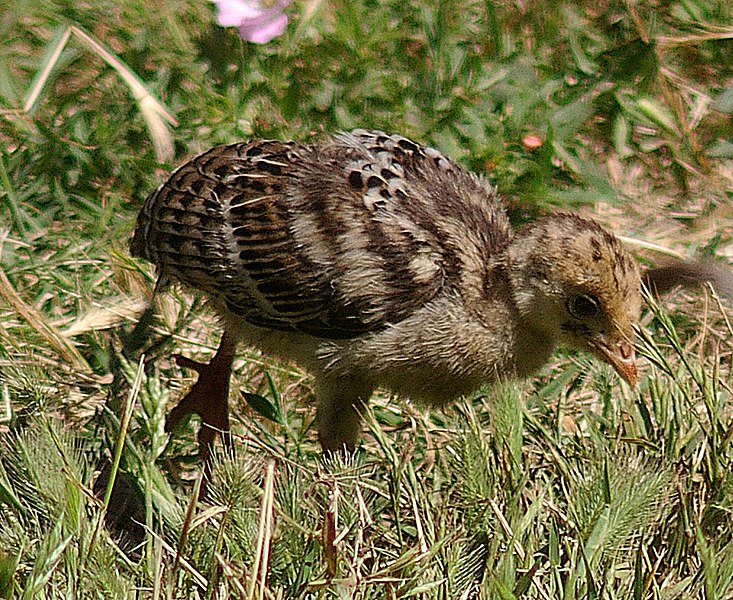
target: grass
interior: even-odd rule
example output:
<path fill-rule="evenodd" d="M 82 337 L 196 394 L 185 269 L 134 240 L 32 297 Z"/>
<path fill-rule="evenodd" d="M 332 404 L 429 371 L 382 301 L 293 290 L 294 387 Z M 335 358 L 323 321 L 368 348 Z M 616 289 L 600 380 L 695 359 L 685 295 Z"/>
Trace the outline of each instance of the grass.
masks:
<path fill-rule="evenodd" d="M 639 387 L 629 390 L 608 368 L 581 356 L 558 355 L 533 381 L 488 390 L 442 411 L 427 411 L 404 400 L 376 397 L 359 451 L 349 460 L 323 460 L 316 444 L 308 398 L 311 382 L 302 372 L 244 350 L 235 364 L 234 411 L 235 456 L 220 456 L 208 499 L 199 501 L 193 423 L 171 438 L 163 430 L 166 410 L 192 382 L 169 358 L 174 353 L 207 357 L 217 342 L 218 328 L 200 301 L 177 289 L 157 300 L 154 317 L 144 311 L 155 275 L 127 254 L 126 245 L 143 199 L 178 162 L 215 144 L 255 136 L 302 139 L 351 127 L 375 127 L 403 133 L 432 145 L 498 183 L 516 224 L 557 208 L 588 213 L 623 235 L 681 254 L 729 260 L 733 254 L 733 7 L 716 0 L 653 2 L 529 2 L 309 0 L 291 5 L 286 34 L 263 46 L 244 43 L 233 30 L 216 27 L 209 2 L 9 0 L 0 21 L 0 387 L 0 597 L 290 598 L 733 599 L 733 348 L 729 309 L 709 293 L 677 294 L 647 308 L 637 347 L 646 364 Z M 640 261 L 653 263 L 660 255 L 638 245 Z"/>

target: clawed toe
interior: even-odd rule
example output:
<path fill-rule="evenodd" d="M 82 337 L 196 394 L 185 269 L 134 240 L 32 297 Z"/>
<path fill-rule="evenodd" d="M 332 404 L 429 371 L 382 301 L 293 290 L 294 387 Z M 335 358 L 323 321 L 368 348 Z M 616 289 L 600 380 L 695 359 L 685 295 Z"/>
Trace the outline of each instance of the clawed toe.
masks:
<path fill-rule="evenodd" d="M 221 434 L 222 442 L 228 449 L 231 445 L 228 404 L 229 383 L 234 355 L 236 348 L 236 341 L 225 333 L 216 354 L 209 363 L 203 363 L 178 355 L 173 356 L 176 362 L 181 367 L 193 370 L 198 373 L 198 378 L 191 389 L 169 414 L 164 428 L 168 432 L 173 432 L 183 419 L 192 413 L 201 417 L 201 426 L 198 437 L 199 451 L 207 475 L 210 471 L 210 464 L 213 446 L 216 436 Z"/>

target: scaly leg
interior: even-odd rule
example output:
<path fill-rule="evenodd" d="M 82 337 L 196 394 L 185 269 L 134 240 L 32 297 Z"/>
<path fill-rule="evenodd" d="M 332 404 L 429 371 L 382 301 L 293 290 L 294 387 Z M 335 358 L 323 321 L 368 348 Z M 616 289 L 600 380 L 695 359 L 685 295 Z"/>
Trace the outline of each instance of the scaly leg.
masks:
<path fill-rule="evenodd" d="M 193 413 L 199 415 L 202 421 L 198 437 L 200 456 L 204 464 L 204 474 L 208 479 L 211 469 L 211 459 L 213 444 L 217 434 L 221 434 L 223 444 L 228 449 L 231 445 L 228 404 L 228 397 L 230 377 L 237 344 L 236 339 L 225 331 L 216 354 L 208 364 L 195 361 L 179 355 L 174 358 L 181 367 L 192 369 L 200 375 L 196 382 L 188 393 L 169 414 L 165 427 L 166 432 L 172 432 L 183 418 Z"/>
<path fill-rule="evenodd" d="M 318 380 L 318 400 L 316 418 L 316 424 L 320 442 L 324 452 L 329 453 L 340 451 L 354 452 L 361 428 L 361 418 L 360 411 L 364 409 L 373 391 L 373 386 L 356 378 L 334 378 Z"/>

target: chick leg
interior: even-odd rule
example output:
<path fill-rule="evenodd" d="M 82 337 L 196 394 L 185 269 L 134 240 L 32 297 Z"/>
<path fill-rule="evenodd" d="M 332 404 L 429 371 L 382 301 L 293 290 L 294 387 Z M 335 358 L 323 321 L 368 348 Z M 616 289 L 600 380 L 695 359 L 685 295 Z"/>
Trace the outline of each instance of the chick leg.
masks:
<path fill-rule="evenodd" d="M 231 445 L 228 404 L 228 397 L 230 377 L 237 344 L 237 340 L 225 331 L 215 355 L 208 364 L 199 362 L 177 355 L 176 362 L 182 367 L 191 369 L 200 374 L 196 382 L 188 393 L 170 413 L 166 421 L 165 430 L 169 432 L 173 431 L 183 418 L 191 414 L 200 415 L 202 422 L 198 437 L 200 456 L 204 464 L 205 475 L 209 475 L 213 444 L 217 434 L 221 434 L 223 444 L 228 449 Z"/>
<path fill-rule="evenodd" d="M 373 386 L 364 382 L 350 378 L 338 378 L 318 381 L 318 400 L 316 418 L 316 424 L 320 442 L 324 452 L 329 453 L 339 451 L 351 452 L 355 450 L 361 427 L 361 417 L 360 412 L 366 405 L 373 391 Z"/>

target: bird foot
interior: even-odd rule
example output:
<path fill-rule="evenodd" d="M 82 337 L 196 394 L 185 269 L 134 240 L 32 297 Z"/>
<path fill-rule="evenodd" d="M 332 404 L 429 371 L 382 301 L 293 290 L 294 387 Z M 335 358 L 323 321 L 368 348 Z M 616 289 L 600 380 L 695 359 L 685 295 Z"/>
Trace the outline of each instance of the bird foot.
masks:
<path fill-rule="evenodd" d="M 224 446 L 229 449 L 231 445 L 228 404 L 229 383 L 236 344 L 230 337 L 224 334 L 217 353 L 207 365 L 176 354 L 174 358 L 179 366 L 196 371 L 199 377 L 189 392 L 168 415 L 165 427 L 166 432 L 172 432 L 184 418 L 191 414 L 198 414 L 201 419 L 201 427 L 198 434 L 199 454 L 204 464 L 205 475 L 209 475 L 213 445 L 217 435 L 221 435 Z"/>

